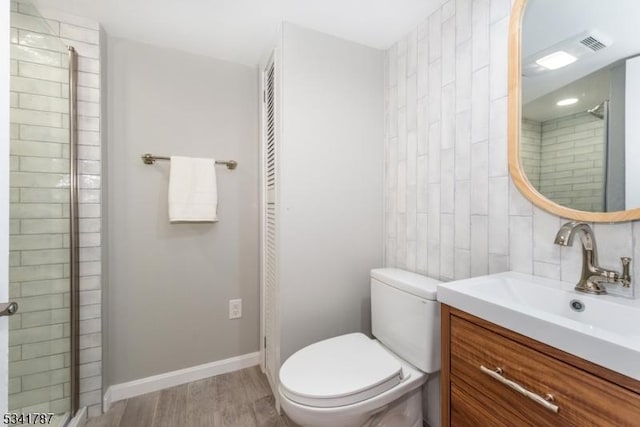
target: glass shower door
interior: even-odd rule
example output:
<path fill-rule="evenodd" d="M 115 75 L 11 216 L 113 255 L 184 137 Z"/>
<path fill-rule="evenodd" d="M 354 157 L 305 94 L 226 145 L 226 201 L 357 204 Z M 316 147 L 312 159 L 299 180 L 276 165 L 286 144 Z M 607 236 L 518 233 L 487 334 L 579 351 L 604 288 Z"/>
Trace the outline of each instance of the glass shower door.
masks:
<path fill-rule="evenodd" d="M 70 193 L 69 66 L 67 47 L 59 36 L 59 23 L 42 18 L 30 3 L 23 1 L 11 1 L 10 152 L 10 242 L 9 299 L 18 303 L 19 311 L 9 318 L 9 411 L 17 414 L 54 413 L 52 425 L 62 425 L 72 414 L 72 362 L 71 341 L 72 332 L 70 246 Z"/>

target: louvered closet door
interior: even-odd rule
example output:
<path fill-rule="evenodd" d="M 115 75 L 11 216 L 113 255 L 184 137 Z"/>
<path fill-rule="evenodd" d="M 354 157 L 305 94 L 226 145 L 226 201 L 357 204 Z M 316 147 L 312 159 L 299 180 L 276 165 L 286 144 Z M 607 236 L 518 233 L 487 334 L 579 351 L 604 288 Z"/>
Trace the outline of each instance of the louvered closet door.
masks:
<path fill-rule="evenodd" d="M 276 325 L 277 309 L 277 262 L 276 232 L 277 220 L 276 198 L 277 174 L 277 135 L 275 75 L 275 66 L 273 56 L 265 70 L 264 77 L 264 133 L 264 159 L 265 186 L 264 207 L 265 211 L 264 250 L 263 258 L 264 268 L 263 272 L 264 276 L 264 303 L 265 363 L 267 373 L 273 385 L 277 385 L 277 358 L 275 345 L 277 337 Z"/>

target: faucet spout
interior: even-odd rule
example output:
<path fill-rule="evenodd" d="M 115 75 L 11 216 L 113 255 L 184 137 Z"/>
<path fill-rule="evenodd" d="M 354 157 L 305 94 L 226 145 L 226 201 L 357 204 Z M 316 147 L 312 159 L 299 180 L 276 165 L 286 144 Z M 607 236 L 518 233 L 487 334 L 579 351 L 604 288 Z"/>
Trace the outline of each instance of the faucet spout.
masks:
<path fill-rule="evenodd" d="M 584 249 L 595 251 L 595 238 L 591 228 L 587 223 L 581 222 L 573 221 L 565 224 L 561 227 L 556 236 L 554 243 L 563 246 L 572 246 L 576 232 L 583 231 L 581 239 Z"/>

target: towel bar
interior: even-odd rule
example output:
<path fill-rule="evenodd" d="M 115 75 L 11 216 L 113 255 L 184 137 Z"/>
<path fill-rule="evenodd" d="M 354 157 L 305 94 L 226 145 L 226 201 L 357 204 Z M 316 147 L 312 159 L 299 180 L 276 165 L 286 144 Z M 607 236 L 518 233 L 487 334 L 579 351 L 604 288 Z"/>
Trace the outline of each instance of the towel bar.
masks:
<path fill-rule="evenodd" d="M 147 153 L 143 155 L 142 154 L 141 158 L 144 164 L 150 165 L 154 164 L 156 160 L 170 160 L 170 157 L 164 156 L 155 156 L 149 153 Z M 231 160 L 227 161 L 215 161 L 216 164 L 222 164 L 226 165 L 229 170 L 232 170 L 236 168 L 238 164 L 235 160 Z"/>

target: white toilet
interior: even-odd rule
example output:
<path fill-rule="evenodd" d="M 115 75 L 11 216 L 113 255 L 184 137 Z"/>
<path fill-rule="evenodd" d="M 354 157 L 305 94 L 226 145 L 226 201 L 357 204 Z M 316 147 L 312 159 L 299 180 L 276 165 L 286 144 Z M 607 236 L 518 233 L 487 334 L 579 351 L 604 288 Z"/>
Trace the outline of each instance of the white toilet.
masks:
<path fill-rule="evenodd" d="M 436 298 L 437 280 L 397 269 L 373 269 L 371 273 L 371 303 L 373 340 L 360 333 L 346 334 L 309 345 L 290 356 L 281 367 L 279 392 L 282 408 L 293 421 L 303 426 L 342 427 L 370 426 L 385 427 L 422 427 L 422 387 L 428 375 L 440 371 L 440 308 Z"/>

